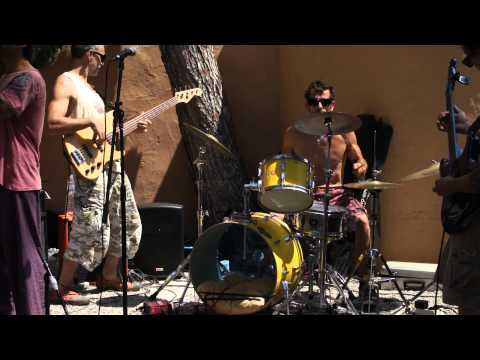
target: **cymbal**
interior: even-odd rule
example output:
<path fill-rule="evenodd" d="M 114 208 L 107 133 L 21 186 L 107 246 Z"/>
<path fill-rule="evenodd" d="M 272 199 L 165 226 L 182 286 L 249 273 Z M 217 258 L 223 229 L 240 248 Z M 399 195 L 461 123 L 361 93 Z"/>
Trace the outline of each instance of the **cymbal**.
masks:
<path fill-rule="evenodd" d="M 401 179 L 400 182 L 407 182 L 411 181 L 418 180 L 429 177 L 438 176 L 440 175 L 440 163 L 436 162 L 429 167 L 416 172 L 409 175 Z"/>
<path fill-rule="evenodd" d="M 384 182 L 376 180 L 375 181 L 371 180 L 366 180 L 368 181 L 363 181 L 355 183 L 349 183 L 342 185 L 346 188 L 355 189 L 380 190 L 383 190 L 392 189 L 400 186 L 401 184 L 386 182 Z"/>
<path fill-rule="evenodd" d="M 324 113 L 316 113 L 310 114 L 295 122 L 294 126 L 297 131 L 308 135 L 319 136 L 327 134 L 327 128 L 325 125 L 325 118 L 332 118 L 332 131 L 334 135 L 348 133 L 360 128 L 362 122 L 361 122 L 360 118 L 343 113 L 326 112 Z"/>
<path fill-rule="evenodd" d="M 187 130 L 188 128 L 192 133 L 194 135 L 201 139 L 207 143 L 209 143 L 213 145 L 225 155 L 227 156 L 234 157 L 233 153 L 226 147 L 217 139 L 212 135 L 208 134 L 197 128 L 189 124 L 183 123 L 183 124 Z"/>

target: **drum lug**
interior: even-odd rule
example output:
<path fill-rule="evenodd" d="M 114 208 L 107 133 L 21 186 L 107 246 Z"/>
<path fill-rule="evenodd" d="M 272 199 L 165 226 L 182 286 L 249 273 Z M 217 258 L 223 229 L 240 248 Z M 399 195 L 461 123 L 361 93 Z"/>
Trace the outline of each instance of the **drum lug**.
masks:
<path fill-rule="evenodd" d="M 287 270 L 283 270 L 282 273 L 282 275 L 288 275 L 289 273 L 289 271 Z"/>
<path fill-rule="evenodd" d="M 262 174 L 262 168 L 260 168 L 264 165 L 263 164 L 261 161 L 259 164 L 258 173 L 258 177 L 261 178 Z"/>
<path fill-rule="evenodd" d="M 280 167 L 279 165 L 280 171 L 280 176 L 281 184 L 284 185 L 286 176 L 285 169 L 286 171 L 286 165 L 284 160 L 282 159 L 281 163 L 280 161 Z"/>

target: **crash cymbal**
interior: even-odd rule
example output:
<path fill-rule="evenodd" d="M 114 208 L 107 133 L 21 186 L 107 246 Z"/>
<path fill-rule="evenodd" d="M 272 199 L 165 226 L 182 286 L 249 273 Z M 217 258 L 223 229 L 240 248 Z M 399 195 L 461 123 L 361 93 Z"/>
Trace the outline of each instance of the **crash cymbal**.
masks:
<path fill-rule="evenodd" d="M 196 136 L 204 141 L 213 145 L 225 155 L 227 156 L 234 157 L 232 152 L 226 147 L 217 139 L 212 135 L 208 134 L 197 128 L 191 125 L 183 123 L 186 129 L 190 130 L 192 134 Z"/>
<path fill-rule="evenodd" d="M 421 170 L 411 174 L 401 179 L 400 182 L 406 182 L 418 180 L 429 177 L 438 176 L 440 175 L 440 163 L 436 162 L 434 162 L 430 167 Z"/>
<path fill-rule="evenodd" d="M 379 190 L 383 190 L 392 189 L 400 186 L 400 184 L 387 182 L 384 182 L 376 180 L 375 181 L 371 180 L 366 180 L 368 181 L 360 181 L 362 182 L 344 184 L 343 186 L 346 188 L 352 189 L 356 189 Z"/>
<path fill-rule="evenodd" d="M 318 136 L 327 135 L 327 128 L 325 125 L 325 118 L 332 118 L 332 131 L 334 135 L 348 133 L 360 128 L 361 124 L 360 118 L 350 115 L 342 113 L 327 112 L 325 113 L 316 113 L 310 114 L 299 120 L 294 125 L 295 129 L 300 132 L 309 135 Z"/>

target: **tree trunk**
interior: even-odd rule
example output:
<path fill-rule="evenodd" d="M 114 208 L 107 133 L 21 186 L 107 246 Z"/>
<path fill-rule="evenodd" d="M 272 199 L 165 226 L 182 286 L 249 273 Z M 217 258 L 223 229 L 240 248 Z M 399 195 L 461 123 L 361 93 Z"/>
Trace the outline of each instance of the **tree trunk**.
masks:
<path fill-rule="evenodd" d="M 178 104 L 176 108 L 183 138 L 195 178 L 198 174 L 193 164 L 198 155 L 199 146 L 205 145 L 207 151 L 204 172 L 203 206 L 209 214 L 204 223 L 204 230 L 209 226 L 219 222 L 232 211 L 240 211 L 243 205 L 242 200 L 243 185 L 247 179 L 246 173 L 234 141 L 230 114 L 223 90 L 222 82 L 215 54 L 215 47 L 207 45 L 160 45 L 163 61 L 172 86 L 176 91 L 199 87 L 203 90 L 203 95 L 192 99 L 188 104 Z M 234 158 L 225 157 L 215 146 L 207 144 L 190 133 L 190 131 L 181 125 L 187 123 L 196 127 L 205 132 L 214 136 L 234 154 Z"/>

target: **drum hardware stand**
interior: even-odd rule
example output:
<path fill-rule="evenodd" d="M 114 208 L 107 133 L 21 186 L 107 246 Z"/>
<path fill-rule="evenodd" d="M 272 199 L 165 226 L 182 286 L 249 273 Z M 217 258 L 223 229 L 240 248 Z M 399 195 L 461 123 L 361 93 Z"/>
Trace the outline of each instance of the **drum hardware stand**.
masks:
<path fill-rule="evenodd" d="M 204 216 L 208 216 L 208 211 L 203 209 L 203 205 L 202 196 L 204 175 L 203 168 L 206 163 L 205 155 L 207 150 L 204 146 L 200 146 L 198 155 L 194 163 L 197 169 L 197 179 L 196 183 L 197 187 L 197 240 L 199 239 L 203 231 Z M 155 301 L 159 293 L 173 280 L 180 274 L 189 263 L 191 258 L 192 252 L 190 253 L 178 267 L 171 273 L 168 276 L 158 289 L 149 297 L 149 301 Z M 191 278 L 189 275 L 189 278 L 182 294 L 179 300 L 179 304 L 182 304 L 187 291 L 191 282 Z"/>
<path fill-rule="evenodd" d="M 372 290 L 380 284 L 380 283 L 393 281 L 395 287 L 403 301 L 407 313 L 410 313 L 410 304 L 404 295 L 396 280 L 395 274 L 390 269 L 382 253 L 378 249 L 374 247 L 377 234 L 378 216 L 378 196 L 381 190 L 375 189 L 377 190 L 370 190 L 372 201 L 372 206 L 373 210 L 370 217 L 371 233 L 371 238 L 370 247 L 365 256 L 361 255 L 354 269 L 348 278 L 344 285 L 345 288 L 362 263 L 367 259 L 369 265 L 368 284 L 368 304 L 367 313 L 371 313 L 372 305 Z M 382 172 L 382 170 L 377 169 L 376 156 L 376 130 L 374 130 L 373 161 L 372 180 L 377 181 L 379 176 Z M 376 265 L 379 258 L 387 271 L 390 278 L 384 279 L 375 279 Z"/>
<path fill-rule="evenodd" d="M 290 310 L 289 305 L 290 301 L 289 290 L 289 286 L 288 281 L 284 281 L 286 280 L 282 281 L 282 285 L 285 295 L 286 311 L 286 315 L 290 315 Z"/>
<path fill-rule="evenodd" d="M 339 294 L 349 310 L 356 314 L 357 312 L 341 285 L 336 273 L 333 269 L 327 269 L 326 256 L 328 236 L 329 211 L 330 195 L 330 183 L 333 171 L 330 167 L 331 145 L 333 135 L 332 126 L 332 117 L 326 117 L 324 123 L 327 128 L 327 136 L 328 142 L 326 163 L 325 172 L 325 203 L 324 207 L 325 215 L 324 217 L 325 221 L 323 230 L 323 238 L 314 238 L 316 245 L 317 262 L 319 271 L 318 284 L 320 296 L 320 302 L 318 305 L 320 312 L 333 312 L 333 307 L 326 301 L 325 290 L 328 278 L 333 287 L 337 288 Z M 312 298 L 313 290 L 313 282 L 314 272 L 311 270 L 309 281 L 309 297 Z M 313 262 L 310 261 L 310 269 L 313 269 Z"/>
<path fill-rule="evenodd" d="M 252 181 L 248 184 L 245 184 L 243 188 L 243 211 L 241 214 L 242 219 L 245 221 L 250 221 L 251 218 L 250 213 L 249 203 L 250 195 L 250 191 L 258 191 L 259 185 L 256 181 Z M 243 249 L 242 260 L 246 263 L 247 251 L 247 227 L 243 227 Z"/>
<path fill-rule="evenodd" d="M 40 247 L 36 246 L 37 251 L 39 256 L 46 271 L 44 279 L 45 283 L 45 315 L 50 315 L 50 303 L 49 296 L 50 288 L 55 291 L 56 294 L 62 305 L 65 315 L 69 315 L 65 302 L 59 290 L 58 283 L 51 271 L 48 262 L 48 236 L 46 218 L 46 208 L 45 201 L 52 199 L 46 191 L 42 189 L 39 194 L 40 211 L 40 215 L 42 220 L 41 222 L 43 226 L 42 233 L 44 248 L 44 255 L 42 255 Z"/>

